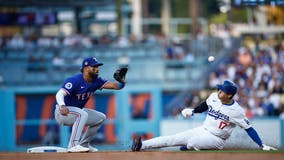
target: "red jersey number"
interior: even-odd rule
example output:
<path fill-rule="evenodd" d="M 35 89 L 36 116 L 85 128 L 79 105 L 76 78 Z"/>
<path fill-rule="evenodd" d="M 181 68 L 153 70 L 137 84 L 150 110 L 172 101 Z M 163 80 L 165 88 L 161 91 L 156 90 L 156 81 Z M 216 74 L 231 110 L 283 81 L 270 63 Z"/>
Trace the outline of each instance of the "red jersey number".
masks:
<path fill-rule="evenodd" d="M 227 122 L 223 121 L 221 121 L 219 125 L 220 130 L 221 129 L 223 129 L 229 124 Z"/>

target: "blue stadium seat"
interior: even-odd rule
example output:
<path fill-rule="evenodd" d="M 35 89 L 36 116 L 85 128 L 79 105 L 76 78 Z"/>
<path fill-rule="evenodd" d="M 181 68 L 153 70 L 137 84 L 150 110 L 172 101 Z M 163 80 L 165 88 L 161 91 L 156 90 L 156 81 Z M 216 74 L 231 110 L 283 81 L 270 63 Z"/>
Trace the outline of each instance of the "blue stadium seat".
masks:
<path fill-rule="evenodd" d="M 4 60 L 5 56 L 5 52 L 1 51 L 0 52 L 0 60 Z"/>
<path fill-rule="evenodd" d="M 29 54 L 27 52 L 23 51 L 8 51 L 7 54 L 7 56 L 6 56 L 8 60 L 28 60 L 29 58 Z"/>

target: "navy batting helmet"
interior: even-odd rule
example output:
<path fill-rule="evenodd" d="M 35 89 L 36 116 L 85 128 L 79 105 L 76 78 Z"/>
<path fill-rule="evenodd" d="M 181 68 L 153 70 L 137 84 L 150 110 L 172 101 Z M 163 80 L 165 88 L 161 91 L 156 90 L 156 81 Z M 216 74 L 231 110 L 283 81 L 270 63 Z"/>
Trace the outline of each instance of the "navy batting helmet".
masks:
<path fill-rule="evenodd" d="M 218 84 L 217 86 L 218 90 L 220 90 L 228 94 L 235 95 L 237 92 L 237 86 L 232 82 L 228 80 L 226 80 L 222 83 L 224 84 Z"/>

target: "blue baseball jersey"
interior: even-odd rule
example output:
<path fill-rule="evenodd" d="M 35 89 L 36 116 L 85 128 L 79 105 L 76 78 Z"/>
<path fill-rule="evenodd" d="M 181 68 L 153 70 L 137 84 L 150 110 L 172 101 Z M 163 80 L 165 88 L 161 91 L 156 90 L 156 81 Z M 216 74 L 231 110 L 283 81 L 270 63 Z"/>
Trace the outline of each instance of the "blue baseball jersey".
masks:
<path fill-rule="evenodd" d="M 100 77 L 97 78 L 90 83 L 86 82 L 83 77 L 83 74 L 78 74 L 74 76 L 66 79 L 65 83 L 63 84 L 62 89 L 63 89 L 67 92 L 67 96 L 64 97 L 64 101 L 66 106 L 72 106 L 82 108 L 84 107 L 90 97 L 93 96 L 95 91 L 103 88 L 104 84 L 106 84 L 108 81 Z"/>

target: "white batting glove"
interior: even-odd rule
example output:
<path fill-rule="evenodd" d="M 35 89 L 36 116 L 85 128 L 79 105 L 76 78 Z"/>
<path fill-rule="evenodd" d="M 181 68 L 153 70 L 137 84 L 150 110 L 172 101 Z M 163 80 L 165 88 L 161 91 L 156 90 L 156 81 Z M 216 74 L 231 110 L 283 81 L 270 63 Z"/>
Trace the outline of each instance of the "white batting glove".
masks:
<path fill-rule="evenodd" d="M 274 148 L 274 147 L 263 144 L 262 150 L 265 151 L 277 150 L 277 148 Z"/>
<path fill-rule="evenodd" d="M 182 110 L 181 113 L 184 118 L 189 118 L 193 116 L 193 109 L 187 108 L 186 108 Z"/>

